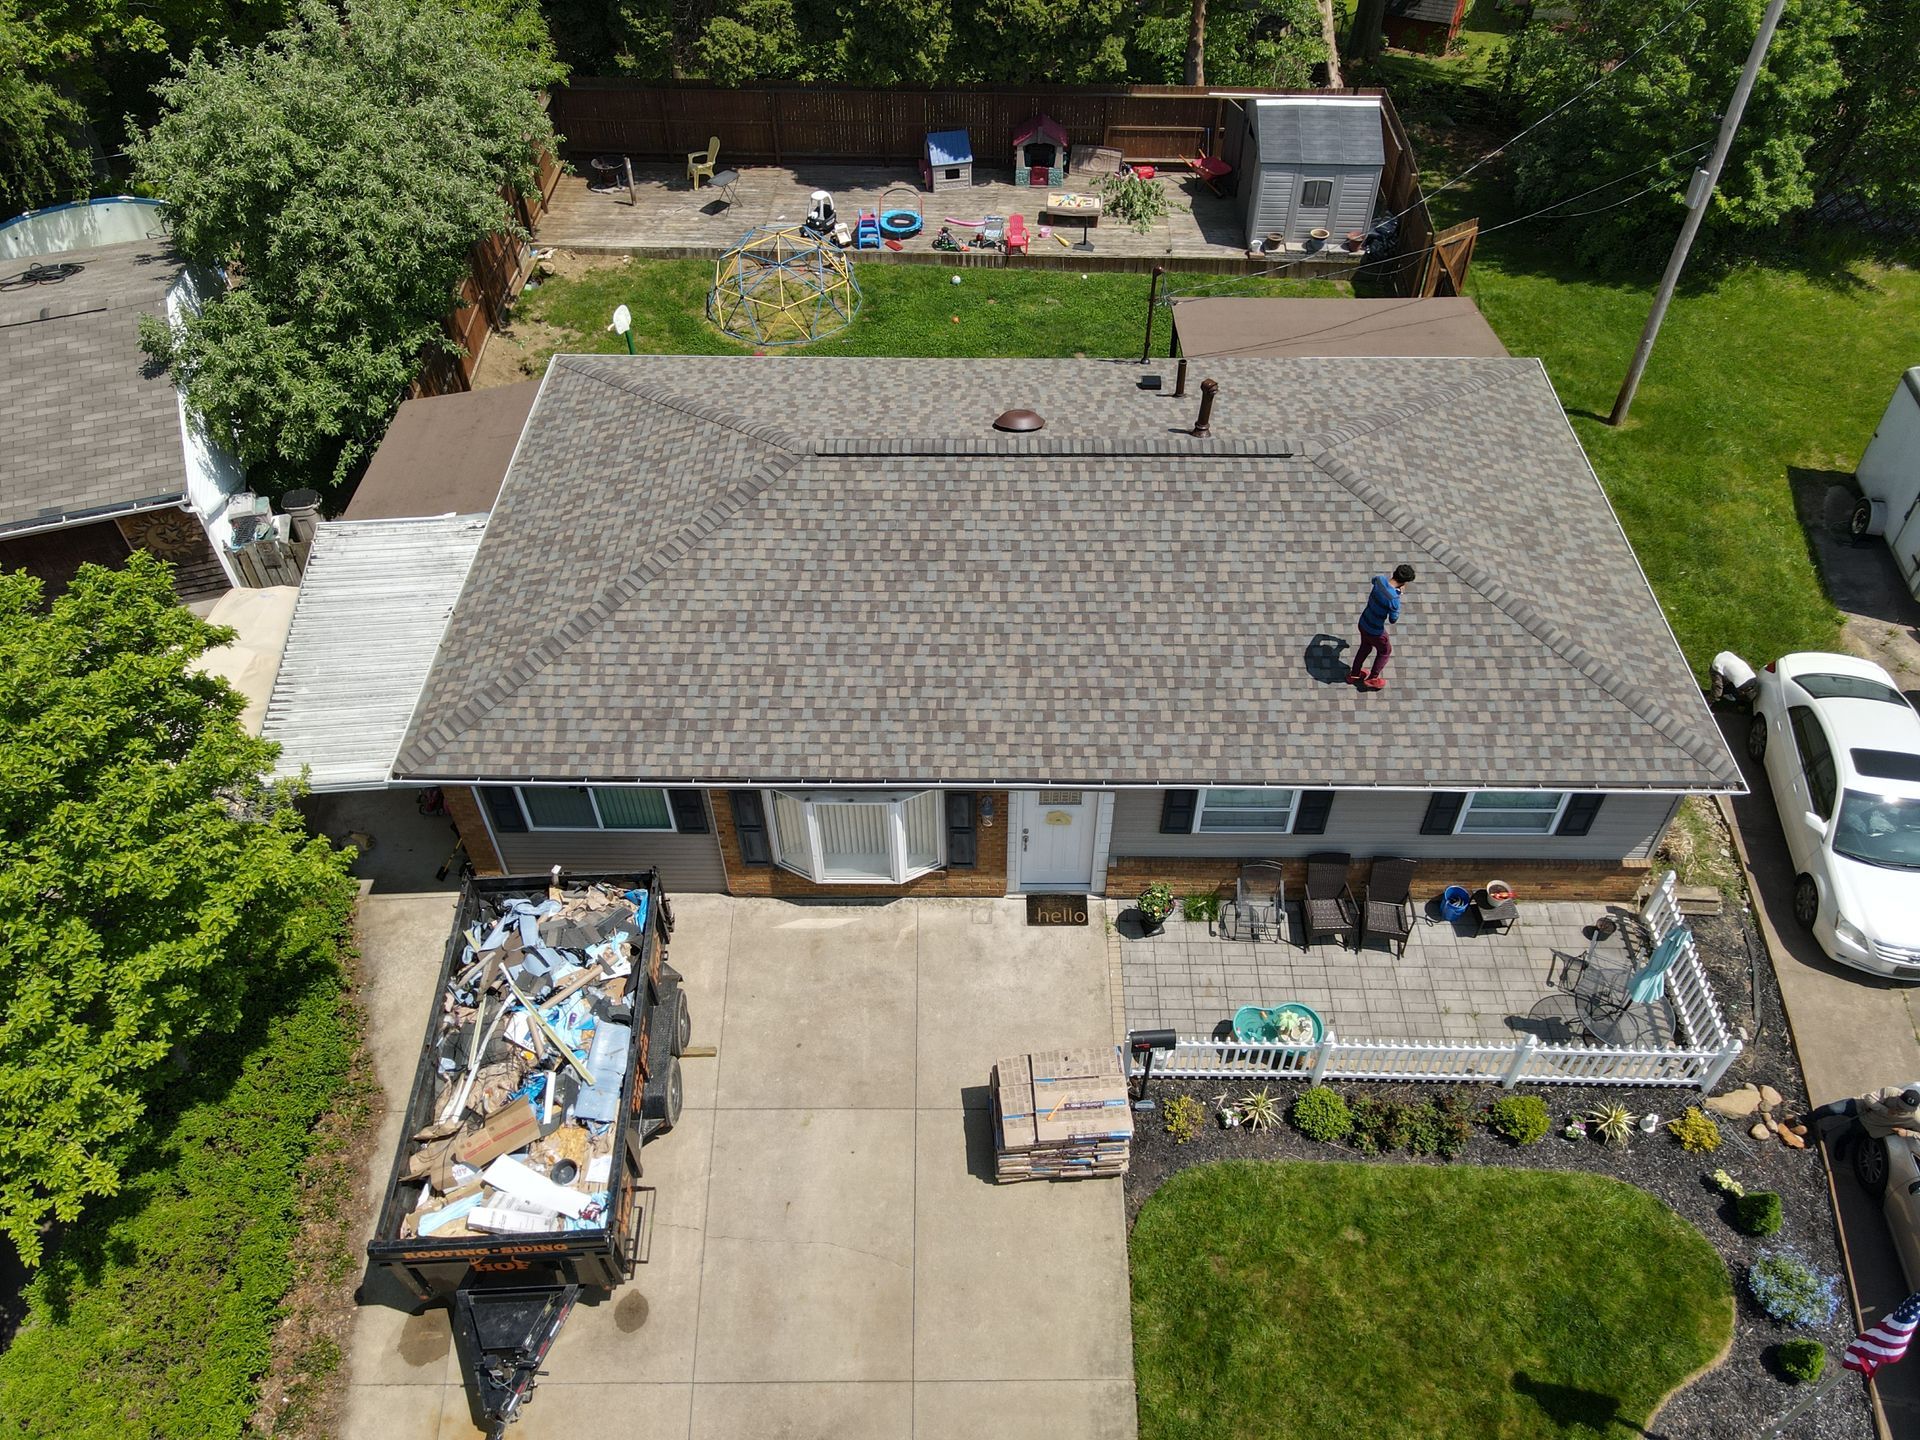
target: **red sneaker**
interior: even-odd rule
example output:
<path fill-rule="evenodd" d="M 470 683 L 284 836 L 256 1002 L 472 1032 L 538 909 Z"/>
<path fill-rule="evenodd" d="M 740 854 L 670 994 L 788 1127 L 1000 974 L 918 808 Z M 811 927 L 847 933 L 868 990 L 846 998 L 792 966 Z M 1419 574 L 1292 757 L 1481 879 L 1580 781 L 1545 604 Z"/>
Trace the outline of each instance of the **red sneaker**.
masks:
<path fill-rule="evenodd" d="M 1385 689 L 1387 684 L 1384 676 L 1368 676 L 1362 683 L 1363 688 L 1376 691 Z"/>
<path fill-rule="evenodd" d="M 1347 683 L 1354 684 L 1360 684 L 1365 678 L 1365 671 L 1354 670 L 1349 672 L 1346 677 Z"/>

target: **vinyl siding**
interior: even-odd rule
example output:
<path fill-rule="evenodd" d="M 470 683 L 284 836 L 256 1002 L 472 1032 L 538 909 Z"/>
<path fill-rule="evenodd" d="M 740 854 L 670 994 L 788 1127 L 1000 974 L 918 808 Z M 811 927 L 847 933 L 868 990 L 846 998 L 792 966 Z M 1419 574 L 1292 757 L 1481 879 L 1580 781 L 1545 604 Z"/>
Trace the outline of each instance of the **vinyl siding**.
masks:
<path fill-rule="evenodd" d="M 1249 249 L 1270 233 L 1281 232 L 1289 244 L 1302 244 L 1316 225 L 1332 231 L 1330 246 L 1341 242 L 1348 231 L 1370 229 L 1381 174 L 1377 168 L 1351 169 L 1330 165 L 1270 163 L 1259 166 L 1255 192 L 1245 210 L 1251 221 L 1246 235 Z M 1313 180 L 1327 180 L 1333 185 L 1329 206 L 1306 211 L 1294 204 L 1302 183 Z"/>
<path fill-rule="evenodd" d="M 496 833 L 495 840 L 507 873 L 517 875 L 543 873 L 556 864 L 581 872 L 614 872 L 658 868 L 667 893 L 726 891 L 725 873 L 709 807 L 707 834 L 648 831 L 544 831 L 514 834 Z"/>
<path fill-rule="evenodd" d="M 1674 796 L 1615 794 L 1606 797 L 1589 835 L 1578 837 L 1461 835 L 1427 836 L 1419 834 L 1428 796 L 1417 792 L 1337 792 L 1324 835 L 1268 835 L 1241 833 L 1161 834 L 1162 791 L 1117 791 L 1111 843 L 1112 856 L 1217 857 L 1301 856 L 1320 850 L 1344 850 L 1356 856 L 1391 854 L 1422 858 L 1507 858 L 1583 860 L 1645 860 L 1650 856 L 1678 803 Z"/>

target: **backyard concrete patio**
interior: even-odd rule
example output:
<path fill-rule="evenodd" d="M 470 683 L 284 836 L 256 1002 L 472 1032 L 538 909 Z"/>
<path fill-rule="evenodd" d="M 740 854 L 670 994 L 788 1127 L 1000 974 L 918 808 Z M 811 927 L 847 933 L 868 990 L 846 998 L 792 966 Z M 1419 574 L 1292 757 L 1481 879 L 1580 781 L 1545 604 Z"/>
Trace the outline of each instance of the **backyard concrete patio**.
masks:
<path fill-rule="evenodd" d="M 849 252 L 862 261 L 1031 265 L 1059 268 L 1143 270 L 1158 262 L 1174 268 L 1237 272 L 1294 263 L 1300 275 L 1344 276 L 1362 257 L 1331 249 L 1311 256 L 1300 250 L 1249 259 L 1235 199 L 1213 195 L 1198 181 L 1169 168 L 1160 171 L 1170 213 L 1145 235 L 1108 218 L 1091 230 L 1092 252 L 1073 249 L 1040 234 L 1038 212 L 1049 190 L 1011 185 L 1011 172 L 976 169 L 976 182 L 968 188 L 928 193 L 910 168 L 833 165 L 740 167 L 730 203 L 720 188 L 704 184 L 695 192 L 679 167 L 635 164 L 635 198 L 630 202 L 625 186 L 596 191 L 584 174 L 563 176 L 536 233 L 539 245 L 579 251 L 612 251 L 656 257 L 715 257 L 757 225 L 799 224 L 808 212 L 812 190 L 831 192 L 840 218 L 851 230 L 860 211 L 921 208 L 925 227 L 898 252 L 884 248 Z M 1028 254 L 1011 256 L 985 251 L 960 256 L 934 251 L 931 242 L 948 217 L 969 220 L 1017 213 L 1025 216 L 1031 241 Z M 1061 225 L 1054 235 L 1078 242 L 1079 225 Z M 963 245 L 974 231 L 952 226 Z M 1089 188 L 1082 181 L 1056 189 Z"/>
<path fill-rule="evenodd" d="M 1523 1034 L 1562 1044 L 1572 1037 L 1535 1013 L 1566 993 L 1557 983 L 1569 958 L 1577 972 L 1589 946 L 1588 926 L 1605 915 L 1624 923 L 1636 914 L 1629 907 L 1601 902 L 1522 903 L 1521 920 L 1506 933 L 1475 933 L 1473 919 L 1450 923 L 1419 917 L 1402 958 L 1377 939 L 1356 952 L 1328 936 L 1303 949 L 1297 903 L 1292 906 L 1293 941 L 1225 939 L 1218 925 L 1182 920 L 1177 909 L 1160 936 L 1142 939 L 1131 900 L 1107 900 L 1110 971 L 1120 975 L 1127 1029 L 1173 1028 L 1183 1037 L 1213 1037 L 1241 1005 L 1296 1001 L 1315 1009 L 1339 1039 L 1413 1043 L 1510 1044 Z M 1593 958 L 1594 970 L 1624 973 L 1646 959 L 1647 950 L 1634 924 L 1622 923 L 1618 934 L 1600 944 Z M 1674 1043 L 1673 1006 L 1664 1001 L 1653 1007 L 1636 1007 L 1634 1030 L 1641 1042 Z"/>

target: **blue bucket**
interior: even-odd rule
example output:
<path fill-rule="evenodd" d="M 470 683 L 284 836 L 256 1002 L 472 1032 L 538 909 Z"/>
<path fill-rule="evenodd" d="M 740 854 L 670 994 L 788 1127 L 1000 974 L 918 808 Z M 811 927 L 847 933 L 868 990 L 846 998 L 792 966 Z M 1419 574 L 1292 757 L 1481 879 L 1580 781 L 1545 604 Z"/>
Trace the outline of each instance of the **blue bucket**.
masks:
<path fill-rule="evenodd" d="M 1471 895 L 1465 887 L 1458 885 L 1450 885 L 1444 890 L 1440 899 L 1440 907 L 1443 920 L 1450 922 L 1460 919 L 1465 915 L 1471 904 Z"/>

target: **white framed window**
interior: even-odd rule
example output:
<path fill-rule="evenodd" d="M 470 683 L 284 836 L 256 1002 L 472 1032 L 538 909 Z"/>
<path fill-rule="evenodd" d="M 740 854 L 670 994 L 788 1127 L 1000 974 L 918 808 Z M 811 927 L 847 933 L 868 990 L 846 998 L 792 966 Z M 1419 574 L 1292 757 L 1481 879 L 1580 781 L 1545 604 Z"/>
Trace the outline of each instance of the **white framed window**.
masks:
<path fill-rule="evenodd" d="M 945 864 L 945 813 L 942 792 L 801 792 L 773 791 L 768 809 L 772 821 L 774 857 L 779 864 L 819 883 L 902 883 Z"/>
<path fill-rule="evenodd" d="M 1296 816 L 1299 792 L 1291 789 L 1217 788 L 1200 790 L 1193 832 L 1290 833 Z"/>
<path fill-rule="evenodd" d="M 1453 833 L 1460 834 L 1548 835 L 1555 830 L 1568 798 L 1566 792 L 1515 792 L 1483 791 L 1471 793 L 1462 808 Z"/>
<path fill-rule="evenodd" d="M 531 831 L 584 830 L 672 831 L 677 829 L 665 790 L 639 787 L 544 786 L 513 786 L 513 792 Z"/>

